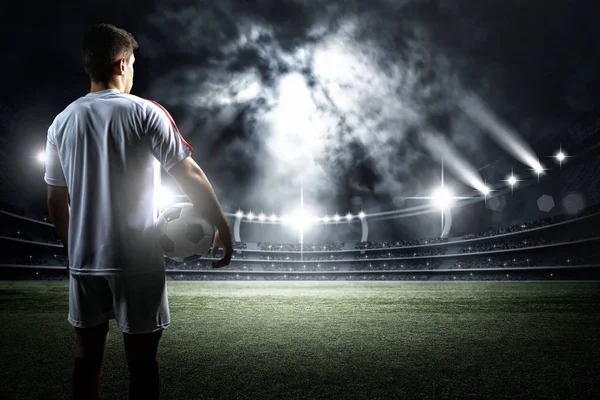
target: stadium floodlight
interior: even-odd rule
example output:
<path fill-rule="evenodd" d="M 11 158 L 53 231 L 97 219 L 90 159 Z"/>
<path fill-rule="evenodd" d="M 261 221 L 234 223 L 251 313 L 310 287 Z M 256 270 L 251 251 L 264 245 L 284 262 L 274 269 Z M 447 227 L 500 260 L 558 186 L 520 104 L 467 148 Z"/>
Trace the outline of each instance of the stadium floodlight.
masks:
<path fill-rule="evenodd" d="M 238 210 L 236 213 L 236 217 L 238 218 L 242 218 L 244 214 L 243 213 L 241 210 Z"/>
<path fill-rule="evenodd" d="M 260 213 L 262 214 L 259 214 L 258 218 L 261 222 L 265 220 L 266 217 L 265 217 L 264 213 Z"/>
<path fill-rule="evenodd" d="M 36 157 L 40 163 L 45 163 L 46 159 L 46 155 L 45 151 L 40 151 L 37 155 Z"/>
<path fill-rule="evenodd" d="M 328 223 L 330 219 L 327 215 L 323 217 L 323 221 L 326 223 Z"/>
<path fill-rule="evenodd" d="M 313 222 L 313 218 L 308 210 L 304 209 L 299 209 L 294 211 L 289 219 L 289 222 L 292 228 L 293 229 L 299 232 L 304 232 L 308 230 L 311 226 Z"/>
<path fill-rule="evenodd" d="M 454 197 L 451 191 L 445 187 L 441 187 L 433 192 L 431 197 L 434 205 L 441 210 L 444 210 L 449 208 L 453 205 L 454 201 Z"/>
<path fill-rule="evenodd" d="M 289 218 L 288 214 L 284 214 L 281 219 L 284 225 L 285 223 L 286 225 L 290 222 L 290 218 Z"/>
<path fill-rule="evenodd" d="M 534 164 L 533 167 L 534 172 L 539 176 L 540 175 L 545 171 L 544 167 L 538 162 L 539 163 Z"/>
<path fill-rule="evenodd" d="M 351 213 L 349 213 L 346 215 L 346 219 L 349 221 L 351 221 L 353 217 Z"/>
<path fill-rule="evenodd" d="M 489 193 L 490 195 L 491 189 L 489 187 L 485 186 L 484 185 L 481 189 L 481 193 L 485 195 L 486 197 Z"/>
<path fill-rule="evenodd" d="M 514 186 L 518 181 L 518 180 L 512 173 L 507 179 L 507 181 L 510 186 Z"/>
<path fill-rule="evenodd" d="M 358 217 L 361 219 L 365 218 L 365 214 L 362 210 L 360 213 L 359 211 Z"/>
<path fill-rule="evenodd" d="M 164 206 L 171 202 L 174 197 L 171 191 L 163 187 L 159 187 L 154 193 L 156 203 L 157 202 L 162 206 Z"/>
<path fill-rule="evenodd" d="M 255 215 L 251 212 L 250 211 L 247 215 L 248 220 L 251 221 L 253 220 L 254 216 Z"/>
<path fill-rule="evenodd" d="M 562 145 L 561 147 L 557 153 L 555 154 L 555 158 L 562 167 L 562 164 L 568 157 L 562 149 Z"/>
<path fill-rule="evenodd" d="M 277 218 L 275 214 L 271 214 L 270 219 L 271 222 L 275 222 Z"/>
<path fill-rule="evenodd" d="M 335 214 L 333 218 L 334 221 L 337 222 L 340 220 L 340 216 L 337 214 Z"/>

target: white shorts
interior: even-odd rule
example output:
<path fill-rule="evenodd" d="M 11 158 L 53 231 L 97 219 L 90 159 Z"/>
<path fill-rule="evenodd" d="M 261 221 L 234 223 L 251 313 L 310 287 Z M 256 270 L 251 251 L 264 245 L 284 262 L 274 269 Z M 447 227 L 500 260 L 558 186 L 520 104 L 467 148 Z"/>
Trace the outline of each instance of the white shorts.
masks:
<path fill-rule="evenodd" d="M 69 282 L 69 307 L 68 320 L 73 327 L 80 328 L 87 328 L 99 325 L 111 319 L 115 319 L 120 330 L 125 333 L 132 334 L 140 334 L 149 333 L 165 329 L 170 325 L 170 316 L 168 303 L 165 271 L 154 271 L 142 274 L 126 275 L 92 276 L 86 275 L 70 275 Z"/>

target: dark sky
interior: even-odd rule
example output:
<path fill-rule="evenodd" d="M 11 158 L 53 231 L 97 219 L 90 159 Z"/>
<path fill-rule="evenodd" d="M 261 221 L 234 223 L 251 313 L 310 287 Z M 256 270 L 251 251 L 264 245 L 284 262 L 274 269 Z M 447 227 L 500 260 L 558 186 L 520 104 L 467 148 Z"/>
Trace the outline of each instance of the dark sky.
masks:
<path fill-rule="evenodd" d="M 402 1 L 274 1 L 80 2 L 71 7 L 59 2 L 36 8 L 22 1 L 1 12 L 3 86 L 0 117 L 9 128 L 1 149 L 5 167 L 16 176 L 5 193 L 24 203 L 43 203 L 42 169 L 32 164 L 31 157 L 44 147 L 46 130 L 56 114 L 90 88 L 79 59 L 79 42 L 88 24 L 109 22 L 132 32 L 140 44 L 132 93 L 158 101 L 171 111 L 184 135 L 196 149 L 194 158 L 207 173 L 226 208 L 282 213 L 298 201 L 301 181 L 305 190 L 305 201 L 320 213 L 346 212 L 390 202 L 399 196 L 424 196 L 439 179 L 440 160 L 448 150 L 460 155 L 474 171 L 508 153 L 460 108 L 461 100 L 470 92 L 535 151 L 546 132 L 559 128 L 595 111 L 600 95 L 600 9 L 594 1 Z M 461 180 L 450 171 L 446 179 Z M 515 168 L 525 167 L 515 158 Z"/>

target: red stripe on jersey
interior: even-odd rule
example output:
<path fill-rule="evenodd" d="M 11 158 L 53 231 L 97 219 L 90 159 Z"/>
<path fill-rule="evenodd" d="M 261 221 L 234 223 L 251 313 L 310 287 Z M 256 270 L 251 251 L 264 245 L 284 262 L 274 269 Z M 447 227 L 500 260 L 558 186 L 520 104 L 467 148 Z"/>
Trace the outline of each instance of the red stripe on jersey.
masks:
<path fill-rule="evenodd" d="M 159 107 L 165 112 L 174 128 L 185 145 L 193 152 L 194 150 L 192 146 L 184 139 L 177 126 L 174 120 L 168 111 L 161 105 L 157 102 L 152 100 L 148 100 L 155 104 Z"/>

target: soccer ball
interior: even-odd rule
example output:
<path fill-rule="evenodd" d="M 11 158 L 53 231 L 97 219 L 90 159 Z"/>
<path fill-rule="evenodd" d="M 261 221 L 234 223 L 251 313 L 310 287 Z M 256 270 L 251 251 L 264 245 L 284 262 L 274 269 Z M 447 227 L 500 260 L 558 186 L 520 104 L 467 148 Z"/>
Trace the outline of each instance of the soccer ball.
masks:
<path fill-rule="evenodd" d="M 201 216 L 191 203 L 179 203 L 173 205 L 163 212 L 158 218 L 156 222 L 156 227 L 158 242 L 165 256 L 175 261 L 183 262 L 196 260 L 208 252 L 212 245 L 215 232 L 213 226 Z"/>

